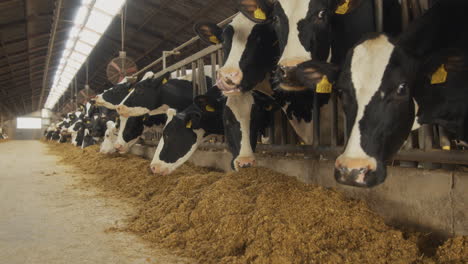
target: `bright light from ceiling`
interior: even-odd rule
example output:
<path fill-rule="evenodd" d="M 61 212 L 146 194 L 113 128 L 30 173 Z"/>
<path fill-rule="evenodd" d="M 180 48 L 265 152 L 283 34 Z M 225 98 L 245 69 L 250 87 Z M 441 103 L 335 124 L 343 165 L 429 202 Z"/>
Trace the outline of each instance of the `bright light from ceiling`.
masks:
<path fill-rule="evenodd" d="M 57 70 L 54 76 L 53 84 L 45 105 L 45 109 L 53 109 L 57 102 L 66 91 L 70 85 L 77 72 L 85 62 L 100 39 L 109 26 L 113 19 L 120 11 L 126 0 L 83 0 L 81 5 L 78 9 L 74 19 L 74 25 L 69 34 L 69 38 L 66 43 L 66 47 L 63 53 Z"/>

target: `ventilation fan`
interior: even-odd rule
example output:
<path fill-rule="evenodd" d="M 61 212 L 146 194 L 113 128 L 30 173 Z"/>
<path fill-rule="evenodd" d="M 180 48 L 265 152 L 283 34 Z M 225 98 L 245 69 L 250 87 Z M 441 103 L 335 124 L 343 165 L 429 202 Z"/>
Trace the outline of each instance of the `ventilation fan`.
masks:
<path fill-rule="evenodd" d="M 80 91 L 77 95 L 77 103 L 80 104 L 85 104 L 90 101 L 90 99 L 94 98 L 96 95 L 95 91 L 90 88 L 89 85 L 85 85 L 85 88 Z"/>
<path fill-rule="evenodd" d="M 107 73 L 108 80 L 114 85 L 120 82 L 127 76 L 129 76 L 137 72 L 138 70 L 136 63 L 130 58 L 126 56 L 126 52 L 122 51 L 119 52 L 119 57 L 115 58 L 108 64 L 106 73 Z"/>

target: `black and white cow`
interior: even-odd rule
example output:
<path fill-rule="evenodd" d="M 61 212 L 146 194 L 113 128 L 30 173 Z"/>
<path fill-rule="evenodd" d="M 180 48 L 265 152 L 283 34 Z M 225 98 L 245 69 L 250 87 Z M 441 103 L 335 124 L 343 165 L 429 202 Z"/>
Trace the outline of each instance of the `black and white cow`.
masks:
<path fill-rule="evenodd" d="M 119 115 L 123 117 L 137 116 L 141 116 L 146 114 L 153 115 L 165 114 L 168 108 L 183 109 L 192 103 L 193 97 L 193 86 L 191 74 L 179 79 L 168 79 L 171 73 L 167 73 L 158 78 L 149 78 L 136 84 L 130 95 L 124 100 L 120 104 L 117 108 Z M 211 87 L 211 78 L 207 77 L 206 78 L 207 87 Z"/>
<path fill-rule="evenodd" d="M 373 0 L 236 0 L 238 7 L 243 14 L 255 23 L 264 24 L 271 24 L 275 31 L 279 42 L 280 56 L 275 77 L 281 89 L 289 91 L 300 91 L 308 88 L 300 81 L 300 77 L 296 70 L 298 65 L 307 61 L 330 61 L 336 64 L 341 64 L 345 57 L 346 53 L 364 34 L 375 31 L 375 11 Z M 384 32 L 398 33 L 400 29 L 400 19 L 401 10 L 398 0 L 385 0 L 384 5 Z"/>
<path fill-rule="evenodd" d="M 130 151 L 131 147 L 136 144 L 146 130 L 162 131 L 163 127 L 166 122 L 166 114 L 165 114 L 151 116 L 147 115 L 135 117 L 128 117 L 130 118 L 122 117 L 119 118 L 119 126 L 117 139 L 115 142 L 114 147 L 119 153 L 124 154 Z"/>
<path fill-rule="evenodd" d="M 130 82 L 127 78 L 123 78 L 125 79 L 121 82 L 113 87 L 106 90 L 102 93 L 98 95 L 94 98 L 95 104 L 97 106 L 102 106 L 112 110 L 116 110 L 117 106 L 128 96 L 131 91 L 134 84 Z M 155 74 L 151 71 L 146 73 L 141 80 L 142 81 L 147 80 L 145 79 L 150 78 Z"/>
<path fill-rule="evenodd" d="M 336 161 L 335 178 L 339 183 L 361 187 L 372 187 L 385 182 L 386 170 L 385 162 L 392 158 L 402 145 L 412 129 L 417 128 L 419 124 L 436 124 L 442 126 L 461 140 L 468 140 L 468 66 L 468 34 L 466 34 L 466 13 L 468 2 L 447 0 L 438 2 L 421 17 L 414 21 L 398 40 L 394 40 L 383 34 L 372 34 L 360 41 L 348 54 L 337 84 L 341 94 L 348 123 L 349 140 L 344 152 Z M 321 65 L 308 65 L 319 75 L 321 71 Z"/>
<path fill-rule="evenodd" d="M 223 116 L 223 111 L 225 103 L 225 99 L 222 95 L 221 91 L 215 86 L 208 90 L 208 92 L 195 98 L 193 104 L 184 110 L 178 113 L 174 108 L 167 111 L 167 121 L 163 131 L 163 136 L 160 140 L 158 146 L 151 163 L 151 170 L 156 174 L 166 175 L 171 173 L 177 168 L 187 161 L 193 154 L 201 143 L 209 139 L 214 135 L 224 135 Z"/>

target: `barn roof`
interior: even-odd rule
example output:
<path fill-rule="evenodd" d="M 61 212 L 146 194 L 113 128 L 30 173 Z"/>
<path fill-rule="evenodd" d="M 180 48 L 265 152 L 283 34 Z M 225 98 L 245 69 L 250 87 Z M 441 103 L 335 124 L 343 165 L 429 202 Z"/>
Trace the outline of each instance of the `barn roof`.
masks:
<path fill-rule="evenodd" d="M 62 0 L 48 72 L 44 74 L 53 27 L 57 4 L 61 0 L 3 0 L 0 5 L 0 112 L 4 114 L 19 115 L 34 111 L 42 107 L 48 94 L 56 70 L 70 30 L 73 25 L 72 20 L 82 0 Z M 236 12 L 231 0 L 127 0 L 125 47 L 128 56 L 135 60 L 140 69 L 161 56 L 163 50 L 171 50 L 195 36 L 192 29 L 194 23 L 201 20 L 215 22 L 219 22 L 230 16 Z M 111 85 L 106 76 L 106 67 L 112 58 L 119 56 L 121 37 L 120 29 L 121 17 L 117 16 L 99 42 L 89 57 L 89 82 L 91 89 L 99 93 Z M 200 41 L 182 50 L 182 54 L 171 57 L 169 61 L 176 61 L 204 47 Z M 84 88 L 86 77 L 85 66 L 77 74 L 79 91 Z M 44 97 L 41 105 L 39 105 L 44 77 L 46 75 Z M 66 92 L 64 100 L 69 100 L 70 93 Z M 156 65 L 154 71 L 160 70 L 161 65 Z"/>

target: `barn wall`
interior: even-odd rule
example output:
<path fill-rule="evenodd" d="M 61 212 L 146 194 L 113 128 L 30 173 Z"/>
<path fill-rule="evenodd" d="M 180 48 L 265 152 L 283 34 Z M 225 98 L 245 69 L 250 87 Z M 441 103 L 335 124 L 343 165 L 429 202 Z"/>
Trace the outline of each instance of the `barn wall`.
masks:
<path fill-rule="evenodd" d="M 468 172 L 453 172 L 442 170 L 427 170 L 393 167 L 389 168 L 387 180 L 384 184 L 372 189 L 363 189 L 339 185 L 335 181 L 332 174 L 334 165 L 333 161 L 323 161 L 309 160 L 285 157 L 276 157 L 258 155 L 258 166 L 267 167 L 279 172 L 295 177 L 304 182 L 334 188 L 345 194 L 348 198 L 365 200 L 370 208 L 382 216 L 388 224 L 413 228 L 420 231 L 427 232 L 445 237 L 456 235 L 468 235 L 468 186 Z M 198 166 L 211 167 L 229 171 L 230 167 L 231 154 L 227 152 L 203 151 L 197 151 L 190 160 Z M 155 149 L 136 146 L 132 150 L 135 154 L 142 155 L 148 158 L 152 158 Z"/>

